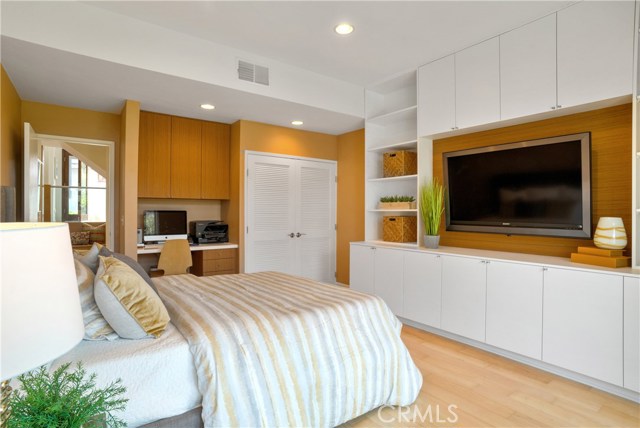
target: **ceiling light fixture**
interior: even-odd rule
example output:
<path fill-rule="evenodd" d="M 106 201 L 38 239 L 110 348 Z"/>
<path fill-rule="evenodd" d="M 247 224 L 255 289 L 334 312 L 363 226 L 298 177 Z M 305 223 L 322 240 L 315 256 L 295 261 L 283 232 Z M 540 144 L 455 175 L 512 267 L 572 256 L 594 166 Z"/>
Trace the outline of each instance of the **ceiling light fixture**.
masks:
<path fill-rule="evenodd" d="M 295 120 L 290 123 L 295 126 L 299 126 L 303 125 L 304 122 L 300 120 Z"/>
<path fill-rule="evenodd" d="M 354 28 L 351 24 L 347 23 L 341 23 L 336 26 L 334 30 L 337 34 L 342 35 L 347 35 L 353 32 Z"/>
<path fill-rule="evenodd" d="M 199 106 L 203 109 L 207 110 L 211 110 L 215 109 L 215 106 L 211 104 L 202 104 Z"/>

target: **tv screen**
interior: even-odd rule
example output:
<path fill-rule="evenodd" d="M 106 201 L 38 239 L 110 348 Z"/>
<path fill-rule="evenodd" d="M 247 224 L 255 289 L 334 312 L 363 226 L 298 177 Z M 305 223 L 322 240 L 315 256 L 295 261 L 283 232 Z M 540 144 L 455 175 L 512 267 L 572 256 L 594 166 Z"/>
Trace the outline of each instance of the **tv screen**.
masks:
<path fill-rule="evenodd" d="M 187 211 L 149 210 L 144 212 L 143 220 L 144 224 L 144 238 L 145 242 L 156 241 L 165 241 L 171 239 L 187 239 Z"/>
<path fill-rule="evenodd" d="M 591 238 L 591 189 L 590 132 L 571 135 L 443 153 L 445 183 L 447 190 L 447 230 L 469 231 L 510 234 Z"/>

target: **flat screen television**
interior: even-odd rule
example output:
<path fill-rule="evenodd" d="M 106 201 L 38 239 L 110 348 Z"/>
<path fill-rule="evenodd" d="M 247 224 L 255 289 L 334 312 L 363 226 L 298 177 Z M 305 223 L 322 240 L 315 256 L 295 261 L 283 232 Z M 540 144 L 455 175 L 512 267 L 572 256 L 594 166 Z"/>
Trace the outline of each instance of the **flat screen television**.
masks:
<path fill-rule="evenodd" d="M 444 179 L 447 191 L 446 210 L 446 230 L 461 231 L 582 238 L 592 238 L 591 211 L 591 143 L 590 132 L 549 138 L 443 153 Z"/>
<path fill-rule="evenodd" d="M 145 243 L 152 242 L 162 242 L 173 239 L 187 239 L 187 212 L 178 210 L 145 210 L 143 216 L 143 239 Z"/>

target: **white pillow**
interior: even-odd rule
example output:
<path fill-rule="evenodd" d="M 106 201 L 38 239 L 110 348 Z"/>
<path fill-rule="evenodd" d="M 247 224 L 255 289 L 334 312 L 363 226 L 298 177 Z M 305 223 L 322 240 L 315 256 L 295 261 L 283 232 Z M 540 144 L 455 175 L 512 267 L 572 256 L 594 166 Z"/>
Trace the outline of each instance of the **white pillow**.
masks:
<path fill-rule="evenodd" d="M 85 328 L 84 340 L 115 340 L 118 336 L 104 318 L 97 305 L 94 296 L 94 273 L 84 264 L 77 259 L 74 259 L 75 268 Z"/>

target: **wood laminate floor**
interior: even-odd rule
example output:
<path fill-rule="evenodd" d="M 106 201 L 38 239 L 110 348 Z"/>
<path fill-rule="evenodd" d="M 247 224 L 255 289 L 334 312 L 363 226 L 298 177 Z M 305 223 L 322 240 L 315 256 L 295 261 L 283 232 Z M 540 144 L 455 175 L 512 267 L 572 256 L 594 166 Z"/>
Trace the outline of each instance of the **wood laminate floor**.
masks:
<path fill-rule="evenodd" d="M 344 425 L 346 427 L 406 427 L 427 426 L 462 427 L 640 427 L 640 405 L 595 389 L 463 344 L 404 325 L 402 337 L 424 378 L 423 387 L 416 402 L 408 408 L 403 409 L 383 408 L 380 412 L 376 409 Z"/>

